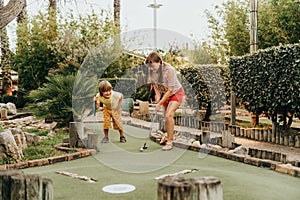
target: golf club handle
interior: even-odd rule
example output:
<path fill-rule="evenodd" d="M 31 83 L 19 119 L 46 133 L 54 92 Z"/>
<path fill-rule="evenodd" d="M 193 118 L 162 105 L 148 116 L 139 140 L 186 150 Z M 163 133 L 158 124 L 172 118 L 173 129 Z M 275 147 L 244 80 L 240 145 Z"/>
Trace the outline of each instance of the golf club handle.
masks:
<path fill-rule="evenodd" d="M 93 101 L 93 113 L 95 117 L 96 115 L 96 101 Z"/>

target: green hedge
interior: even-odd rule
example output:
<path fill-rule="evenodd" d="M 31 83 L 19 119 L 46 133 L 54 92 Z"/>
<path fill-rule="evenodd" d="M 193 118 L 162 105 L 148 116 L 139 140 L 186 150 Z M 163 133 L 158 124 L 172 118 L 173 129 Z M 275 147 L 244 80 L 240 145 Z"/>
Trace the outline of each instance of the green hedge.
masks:
<path fill-rule="evenodd" d="M 197 66 L 189 66 L 181 69 L 182 79 L 183 86 L 187 95 L 189 99 L 188 104 L 196 109 L 206 109 L 208 113 L 207 112 L 206 120 L 210 114 L 216 111 L 225 104 L 229 96 L 229 80 L 228 69 L 226 66 L 206 65 L 199 65 Z"/>
<path fill-rule="evenodd" d="M 258 114 L 265 113 L 272 117 L 272 119 L 276 119 L 277 114 L 280 114 L 286 117 L 288 113 L 295 114 L 299 113 L 300 109 L 300 43 L 281 46 L 279 46 L 259 51 L 252 55 L 248 55 L 241 57 L 232 57 L 229 62 L 230 75 L 230 79 L 232 83 L 233 90 L 238 98 L 240 98 L 248 111 L 257 113 Z"/>

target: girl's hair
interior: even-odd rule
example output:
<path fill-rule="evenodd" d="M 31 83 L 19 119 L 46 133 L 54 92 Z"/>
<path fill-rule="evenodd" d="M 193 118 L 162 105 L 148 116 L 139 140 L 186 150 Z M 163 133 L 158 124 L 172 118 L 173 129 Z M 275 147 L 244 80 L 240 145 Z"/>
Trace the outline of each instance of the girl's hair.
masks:
<path fill-rule="evenodd" d="M 158 62 L 162 64 L 162 59 L 160 55 L 156 52 L 151 52 L 153 53 L 150 53 L 146 59 L 146 64 L 151 64 L 153 62 Z"/>
<path fill-rule="evenodd" d="M 158 68 L 159 75 L 158 82 L 161 83 L 162 83 L 162 66 L 163 62 L 161 57 L 157 52 L 154 52 L 150 53 L 146 59 L 145 63 L 149 68 L 153 62 L 160 63 L 159 70 Z M 153 73 L 151 69 L 150 71 L 150 76 L 152 76 L 152 72 Z"/>
<path fill-rule="evenodd" d="M 98 91 L 99 89 L 100 96 L 103 96 L 103 93 L 109 91 L 113 90 L 112 89 L 112 85 L 107 81 L 101 81 L 99 84 Z"/>

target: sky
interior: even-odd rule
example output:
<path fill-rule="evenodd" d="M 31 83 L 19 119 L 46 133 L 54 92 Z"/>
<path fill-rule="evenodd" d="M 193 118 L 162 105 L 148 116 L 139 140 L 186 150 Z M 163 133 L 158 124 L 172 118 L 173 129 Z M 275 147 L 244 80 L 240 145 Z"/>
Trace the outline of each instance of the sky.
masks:
<path fill-rule="evenodd" d="M 199 41 L 206 39 L 209 33 L 208 28 L 207 19 L 204 12 L 206 10 L 213 11 L 214 5 L 219 5 L 227 0 L 156 0 L 157 4 L 162 4 L 162 6 L 156 10 L 156 29 L 164 29 L 177 32 L 178 33 L 190 37 Z M 155 0 L 120 0 L 121 4 L 121 24 L 122 32 L 154 27 L 154 13 L 153 8 L 149 8 L 148 5 L 153 4 Z M 91 9 L 97 10 L 102 8 L 113 12 L 113 0 L 58 0 L 58 7 L 63 15 L 72 10 L 74 14 L 85 14 L 91 11 Z M 48 0 L 27 0 L 27 10 L 30 16 L 36 15 L 38 11 L 46 11 Z M 11 43 L 15 43 L 15 29 L 16 23 L 9 23 L 9 37 Z M 9 0 L 5 0 L 6 4 Z"/>

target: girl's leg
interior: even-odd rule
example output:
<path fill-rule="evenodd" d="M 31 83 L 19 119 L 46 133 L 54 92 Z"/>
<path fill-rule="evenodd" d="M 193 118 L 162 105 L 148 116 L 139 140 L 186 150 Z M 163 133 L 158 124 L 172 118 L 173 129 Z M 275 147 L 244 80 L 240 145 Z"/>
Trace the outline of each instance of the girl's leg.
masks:
<path fill-rule="evenodd" d="M 181 104 L 175 101 L 170 101 L 165 111 L 165 123 L 167 134 L 167 143 L 171 144 L 173 140 L 174 130 L 174 114 L 176 110 L 177 110 L 180 105 Z"/>

